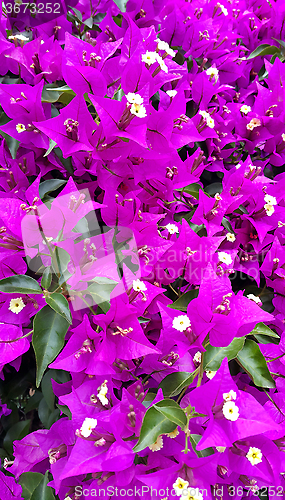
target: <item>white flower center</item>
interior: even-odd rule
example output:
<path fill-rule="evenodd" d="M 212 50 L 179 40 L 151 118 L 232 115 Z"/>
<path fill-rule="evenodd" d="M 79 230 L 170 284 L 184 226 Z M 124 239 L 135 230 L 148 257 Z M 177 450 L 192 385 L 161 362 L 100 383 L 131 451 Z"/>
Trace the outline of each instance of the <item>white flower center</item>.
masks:
<path fill-rule="evenodd" d="M 163 441 L 162 436 L 158 436 L 157 440 L 156 441 L 156 442 L 149 446 L 149 449 L 154 452 L 154 451 L 158 451 L 163 448 Z"/>
<path fill-rule="evenodd" d="M 165 226 L 169 233 L 172 234 L 178 233 L 179 231 L 178 227 L 174 224 L 173 224 L 170 223 Z"/>
<path fill-rule="evenodd" d="M 240 112 L 242 112 L 243 114 L 247 114 L 251 111 L 251 107 L 247 105 L 243 105 L 242 107 L 241 105 Z"/>
<path fill-rule="evenodd" d="M 92 431 L 97 425 L 97 420 L 93 418 L 90 418 L 86 417 L 80 429 L 80 432 L 82 436 L 86 438 L 90 436 L 92 432 Z"/>
<path fill-rule="evenodd" d="M 237 405 L 232 401 L 226 401 L 223 406 L 223 408 L 222 410 L 224 415 L 226 419 L 232 421 L 236 421 L 239 417 L 239 409 Z"/>
<path fill-rule="evenodd" d="M 10 299 L 9 310 L 12 312 L 16 314 L 18 314 L 24 309 L 25 305 L 22 299 L 23 298 L 21 298 Z"/>
<path fill-rule="evenodd" d="M 134 280 L 132 285 L 133 289 L 134 290 L 138 292 L 146 291 L 147 289 L 147 288 L 144 282 L 143 282 L 138 279 L 136 280 Z"/>
<path fill-rule="evenodd" d="M 250 461 L 251 465 L 256 465 L 262 462 L 262 453 L 260 449 L 255 447 L 250 447 L 248 453 L 246 454 L 246 458 Z"/>
<path fill-rule="evenodd" d="M 16 130 L 18 133 L 22 133 L 22 132 L 26 131 L 26 128 L 24 124 L 20 123 L 19 122 L 16 126 Z"/>
<path fill-rule="evenodd" d="M 226 237 L 227 241 L 234 242 L 236 239 L 235 235 L 232 233 L 228 232 L 226 235 Z"/>
<path fill-rule="evenodd" d="M 185 315 L 181 315 L 176 317 L 173 319 L 172 327 L 181 332 L 185 331 L 187 328 L 191 326 L 191 323 L 189 318 Z"/>
<path fill-rule="evenodd" d="M 232 259 L 231 255 L 225 252 L 218 252 L 218 255 L 219 261 L 227 265 L 230 265 L 232 263 Z"/>

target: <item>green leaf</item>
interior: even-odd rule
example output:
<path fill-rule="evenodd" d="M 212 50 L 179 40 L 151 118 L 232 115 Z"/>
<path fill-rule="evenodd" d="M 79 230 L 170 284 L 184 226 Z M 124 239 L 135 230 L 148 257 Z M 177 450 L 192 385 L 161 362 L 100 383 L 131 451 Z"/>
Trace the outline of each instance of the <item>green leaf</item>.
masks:
<path fill-rule="evenodd" d="M 114 0 L 114 2 L 118 7 L 121 11 L 121 12 L 125 12 L 126 10 L 126 6 L 127 0 Z"/>
<path fill-rule="evenodd" d="M 183 428 L 187 423 L 187 418 L 185 413 L 181 408 L 177 402 L 171 399 L 166 399 L 164 400 L 159 402 L 153 405 L 154 408 L 167 418 L 178 426 L 178 425 Z"/>
<path fill-rule="evenodd" d="M 4 132 L 0 130 L 0 135 L 4 137 L 5 140 L 9 150 L 13 159 L 15 159 L 17 154 L 17 151 L 20 145 L 20 142 L 14 138 L 10 136 Z"/>
<path fill-rule="evenodd" d="M 213 448 L 207 448 L 203 450 L 196 450 L 196 447 L 200 440 L 201 440 L 202 436 L 200 435 L 195 434 L 191 434 L 189 437 L 190 442 L 194 451 L 198 457 L 205 457 L 214 454 L 214 452 Z"/>
<path fill-rule="evenodd" d="M 181 188 L 175 190 L 177 191 L 188 194 L 197 199 L 199 199 L 199 192 L 202 188 L 203 191 L 202 185 L 201 187 L 198 183 L 193 183 Z"/>
<path fill-rule="evenodd" d="M 175 401 L 171 400 L 162 400 L 147 410 L 143 420 L 139 440 L 137 444 L 132 450 L 136 452 L 140 451 L 153 444 L 157 440 L 158 436 L 164 434 L 172 432 L 176 429 L 177 425 L 185 427 L 187 420 L 185 413 Z"/>
<path fill-rule="evenodd" d="M 182 311 L 183 312 L 187 312 L 187 307 L 190 302 L 195 298 L 198 297 L 199 290 L 198 289 L 194 289 L 189 291 L 185 293 L 180 297 L 173 303 L 168 305 L 169 308 L 171 308 Z"/>
<path fill-rule="evenodd" d="M 253 336 L 260 335 L 264 335 L 275 338 L 280 339 L 279 335 L 277 334 L 267 326 L 263 323 L 258 323 L 255 327 L 251 333 L 251 335 L 255 335 Z"/>
<path fill-rule="evenodd" d="M 50 179 L 40 183 L 39 188 L 39 194 L 41 199 L 43 199 L 45 195 L 58 189 L 62 186 L 64 186 L 67 182 L 66 180 L 56 179 Z"/>
<path fill-rule="evenodd" d="M 50 307 L 64 318 L 71 324 L 72 324 L 72 319 L 67 299 L 61 294 L 59 293 L 53 293 L 52 295 L 44 297 L 47 303 Z"/>
<path fill-rule="evenodd" d="M 0 291 L 4 293 L 39 294 L 43 294 L 42 290 L 37 281 L 30 277 L 25 275 L 16 275 L 0 280 Z"/>
<path fill-rule="evenodd" d="M 272 45 L 266 44 L 262 44 L 254 50 L 248 57 L 247 60 L 251 59 L 258 56 L 271 55 L 272 55 L 279 52 L 280 54 L 280 49 L 277 47 Z"/>
<path fill-rule="evenodd" d="M 52 382 L 51 384 L 51 379 L 53 376 L 53 370 L 48 370 L 43 377 L 42 381 L 41 382 L 41 387 L 42 393 L 47 404 L 50 410 L 53 412 L 55 408 L 55 395 L 53 391 Z"/>
<path fill-rule="evenodd" d="M 52 274 L 50 266 L 49 265 L 46 269 L 45 267 L 41 280 L 41 285 L 46 291 L 50 287 L 52 279 Z"/>
<path fill-rule="evenodd" d="M 243 347 L 245 342 L 245 337 L 236 338 L 226 347 L 216 347 L 209 345 L 207 346 L 206 351 L 203 356 L 203 369 L 206 370 L 217 371 L 219 368 L 224 358 L 227 357 L 228 361 L 235 358 L 240 351 Z"/>
<path fill-rule="evenodd" d="M 93 282 L 83 293 L 88 293 L 86 294 L 92 295 L 91 296 L 95 303 L 100 305 L 105 302 L 110 302 L 110 294 L 116 285 L 118 283 L 114 282 L 110 284 L 101 284 L 97 282 Z"/>
<path fill-rule="evenodd" d="M 27 413 L 35 409 L 38 409 L 40 401 L 42 400 L 43 396 L 42 392 L 37 390 L 36 391 L 33 396 L 30 397 L 25 405 L 24 404 L 25 413 Z"/>
<path fill-rule="evenodd" d="M 259 387 L 271 388 L 275 388 L 275 383 L 271 376 L 267 366 L 266 360 L 262 354 L 257 343 L 251 340 L 247 339 L 242 350 L 238 354 L 236 358 L 237 361 L 248 374 L 256 385 Z"/>
<path fill-rule="evenodd" d="M 32 342 L 35 353 L 37 366 L 36 385 L 38 388 L 46 368 L 55 358 L 61 350 L 64 344 L 65 336 L 69 326 L 68 322 L 59 314 L 52 309 L 47 305 L 36 314 L 34 321 Z"/>
<path fill-rule="evenodd" d="M 48 474 L 48 470 L 43 477 L 41 481 L 34 491 L 30 499 L 31 500 L 55 500 L 54 494 L 53 493 L 53 489 L 46 484 L 49 482 Z"/>
<path fill-rule="evenodd" d="M 54 140 L 50 139 L 49 140 L 49 147 L 45 154 L 42 156 L 44 157 L 48 156 L 52 150 L 53 150 L 57 143 Z"/>
<path fill-rule="evenodd" d="M 3 442 L 3 446 L 7 451 L 9 455 L 13 455 L 13 445 L 14 441 L 23 439 L 29 432 L 31 421 L 29 418 L 28 420 L 24 420 L 20 421 L 11 427 L 10 428 L 7 432 L 4 438 Z"/>
<path fill-rule="evenodd" d="M 165 397 L 172 397 L 177 396 L 181 392 L 183 388 L 189 386 L 193 381 L 196 375 L 196 372 L 191 373 L 185 372 L 175 372 L 166 376 L 162 381 L 159 386 L 162 390 Z"/>
<path fill-rule="evenodd" d="M 225 229 L 229 232 L 233 234 L 235 234 L 235 233 L 230 223 L 226 217 L 223 217 L 221 224 L 222 224 Z"/>
<path fill-rule="evenodd" d="M 40 483 L 42 481 L 43 475 L 39 473 L 35 472 L 26 472 L 22 474 L 21 475 L 19 479 L 19 483 L 22 487 L 22 497 L 26 500 L 30 500 L 33 493 L 36 488 Z"/>

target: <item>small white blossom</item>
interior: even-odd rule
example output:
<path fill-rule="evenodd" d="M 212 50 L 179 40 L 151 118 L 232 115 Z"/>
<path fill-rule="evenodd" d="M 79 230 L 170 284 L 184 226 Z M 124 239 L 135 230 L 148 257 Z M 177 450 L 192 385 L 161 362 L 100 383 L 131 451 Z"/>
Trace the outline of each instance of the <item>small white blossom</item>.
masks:
<path fill-rule="evenodd" d="M 235 391 L 231 390 L 227 393 L 223 393 L 223 397 L 224 401 L 229 401 L 236 400 L 237 395 Z"/>
<path fill-rule="evenodd" d="M 170 223 L 165 226 L 169 233 L 172 234 L 178 233 L 179 231 L 178 227 L 174 224 L 173 224 Z"/>
<path fill-rule="evenodd" d="M 226 419 L 232 421 L 236 421 L 239 417 L 239 409 L 237 405 L 232 401 L 228 401 L 224 403 L 222 411 Z"/>
<path fill-rule="evenodd" d="M 150 65 L 154 64 L 157 60 L 157 54 L 156 52 L 152 52 L 148 51 L 144 54 L 142 54 L 142 62 L 144 62 L 149 65 Z"/>
<path fill-rule="evenodd" d="M 221 201 L 222 199 L 221 195 L 218 193 L 216 193 L 214 197 L 217 201 Z"/>
<path fill-rule="evenodd" d="M 221 7 L 220 8 L 222 12 L 225 16 L 228 16 L 228 11 L 222 4 L 218 3 L 217 2 L 217 7 Z"/>
<path fill-rule="evenodd" d="M 144 118 L 147 116 L 146 109 L 143 105 L 135 103 L 133 103 L 131 107 L 130 112 L 134 115 L 135 115 L 140 118 Z"/>
<path fill-rule="evenodd" d="M 86 438 L 90 436 L 92 432 L 92 431 L 97 425 L 97 420 L 93 418 L 90 418 L 86 417 L 80 429 L 80 432 L 82 436 Z"/>
<path fill-rule="evenodd" d="M 264 207 L 267 216 L 271 216 L 274 212 L 275 210 L 273 205 L 269 204 L 265 204 Z"/>
<path fill-rule="evenodd" d="M 149 446 L 149 449 L 154 452 L 154 451 L 158 451 L 163 448 L 163 441 L 162 436 L 158 436 L 157 440 L 156 441 L 156 442 Z"/>
<path fill-rule="evenodd" d="M 16 314 L 18 314 L 24 309 L 25 305 L 21 297 L 13 299 L 10 300 L 9 309 L 12 312 Z"/>
<path fill-rule="evenodd" d="M 216 446 L 216 450 L 220 453 L 223 453 L 226 449 L 226 447 L 220 446 Z"/>
<path fill-rule="evenodd" d="M 131 104 L 137 104 L 141 105 L 143 102 L 143 98 L 138 94 L 133 93 L 129 92 L 126 96 L 127 101 Z"/>
<path fill-rule="evenodd" d="M 251 131 L 255 128 L 261 126 L 261 121 L 257 118 L 253 118 L 246 126 L 247 129 Z"/>
<path fill-rule="evenodd" d="M 277 205 L 277 201 L 276 198 L 270 195 L 266 194 L 264 197 L 264 201 L 268 204 L 273 205 Z"/>
<path fill-rule="evenodd" d="M 179 476 L 173 485 L 173 489 L 174 489 L 177 496 L 181 496 L 183 493 L 187 488 L 189 484 L 189 482 L 184 480 L 180 477 Z"/>
<path fill-rule="evenodd" d="M 254 295 L 255 294 L 249 294 L 248 293 L 247 298 L 253 301 L 257 304 L 259 305 L 263 303 L 262 302 L 259 297 Z"/>
<path fill-rule="evenodd" d="M 187 328 L 191 326 L 191 323 L 187 315 L 181 315 L 176 317 L 173 320 L 172 327 L 181 332 L 185 331 Z"/>
<path fill-rule="evenodd" d="M 231 255 L 225 252 L 218 252 L 218 255 L 219 261 L 227 265 L 230 265 L 232 263 L 232 259 Z"/>
<path fill-rule="evenodd" d="M 206 373 L 207 378 L 211 379 L 209 380 L 213 379 L 217 372 L 218 371 L 208 370 L 204 373 Z"/>
<path fill-rule="evenodd" d="M 262 462 L 262 453 L 260 449 L 256 447 L 250 447 L 248 453 L 246 454 L 246 458 L 250 461 L 251 465 L 256 465 Z"/>
<path fill-rule="evenodd" d="M 29 41 L 29 38 L 21 34 L 14 34 L 16 35 L 12 35 L 8 37 L 8 39 L 13 40 L 18 39 L 16 40 L 23 41 Z"/>
<path fill-rule="evenodd" d="M 218 69 L 213 67 L 211 67 L 207 69 L 206 72 L 207 75 L 210 76 L 210 79 L 214 78 L 215 82 L 216 83 L 218 79 L 219 73 Z"/>
<path fill-rule="evenodd" d="M 201 492 L 200 494 L 199 488 L 188 487 L 187 490 L 186 495 L 183 494 L 181 498 L 184 500 L 203 500 L 203 496 Z"/>
<path fill-rule="evenodd" d="M 240 113 L 241 112 L 246 115 L 251 111 L 251 107 L 247 105 L 242 105 L 240 109 Z"/>
<path fill-rule="evenodd" d="M 193 359 L 193 361 L 197 363 L 201 363 L 201 352 L 199 351 L 197 351 L 194 356 Z"/>
<path fill-rule="evenodd" d="M 177 437 L 179 434 L 178 428 L 175 429 L 175 430 L 171 432 L 166 434 L 169 438 L 173 439 Z"/>
<path fill-rule="evenodd" d="M 158 48 L 159 50 L 163 50 L 169 55 L 172 57 L 175 57 L 176 54 L 174 50 L 170 48 L 168 43 L 164 41 L 160 40 L 158 40 Z"/>
<path fill-rule="evenodd" d="M 167 90 L 166 93 L 168 96 L 172 98 L 176 96 L 177 92 L 176 90 Z"/>
<path fill-rule="evenodd" d="M 236 237 L 233 233 L 229 232 L 226 234 L 226 237 L 227 241 L 234 242 L 236 239 Z"/>
<path fill-rule="evenodd" d="M 16 130 L 18 133 L 22 133 L 22 132 L 26 131 L 26 128 L 24 124 L 20 123 L 19 122 L 16 126 Z"/>
<path fill-rule="evenodd" d="M 107 381 L 106 379 L 98 389 L 98 391 L 97 396 L 103 406 L 106 406 L 109 402 L 107 398 L 106 399 L 106 395 L 108 391 L 107 385 Z"/>
<path fill-rule="evenodd" d="M 282 133 L 281 136 L 283 141 L 285 142 L 285 133 Z"/>
<path fill-rule="evenodd" d="M 135 290 L 137 292 L 146 291 L 147 289 L 145 283 L 138 279 L 136 280 L 134 280 L 132 286 L 134 291 Z"/>
<path fill-rule="evenodd" d="M 162 70 L 167 73 L 168 73 L 168 68 L 161 56 L 160 57 L 157 53 L 156 58 L 156 59 L 158 63 L 160 66 L 161 70 Z"/>

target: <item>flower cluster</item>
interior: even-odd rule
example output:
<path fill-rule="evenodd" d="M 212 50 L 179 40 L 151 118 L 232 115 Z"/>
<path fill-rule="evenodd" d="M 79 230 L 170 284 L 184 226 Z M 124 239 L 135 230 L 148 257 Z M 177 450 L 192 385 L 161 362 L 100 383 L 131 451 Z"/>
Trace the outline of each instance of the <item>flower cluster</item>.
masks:
<path fill-rule="evenodd" d="M 128 491 L 128 497 L 192 500 L 250 498 L 268 489 L 269 500 L 285 495 L 285 356 L 285 147 L 284 60 L 285 12 L 283 0 L 227 0 L 223 5 L 215 0 L 159 0 L 97 1 L 79 0 L 66 13 L 37 26 L 29 15 L 0 18 L 0 102 L 1 106 L 0 141 L 0 402 L 2 471 L 0 475 L 1 499 L 37 499 L 42 491 L 59 500 L 77 500 L 83 496 L 112 496 L 111 491 Z"/>

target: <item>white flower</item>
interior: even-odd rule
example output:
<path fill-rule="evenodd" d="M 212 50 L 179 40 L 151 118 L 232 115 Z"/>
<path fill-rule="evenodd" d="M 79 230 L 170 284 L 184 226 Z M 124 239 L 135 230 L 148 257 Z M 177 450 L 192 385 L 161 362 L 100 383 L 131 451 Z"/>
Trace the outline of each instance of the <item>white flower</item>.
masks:
<path fill-rule="evenodd" d="M 176 90 L 170 90 L 166 91 L 166 94 L 170 97 L 172 98 L 176 96 L 177 92 Z M 285 134 L 284 135 L 285 137 Z"/>
<path fill-rule="evenodd" d="M 217 7 L 220 7 L 221 10 L 224 15 L 226 16 L 228 15 L 228 11 L 222 4 L 218 3 L 217 2 Z"/>
<path fill-rule="evenodd" d="M 229 401 L 236 400 L 237 395 L 235 391 L 231 390 L 227 393 L 223 393 L 223 397 L 224 401 Z"/>
<path fill-rule="evenodd" d="M 218 193 L 216 193 L 214 197 L 217 201 L 221 201 L 222 199 L 221 195 Z"/>
<path fill-rule="evenodd" d="M 149 449 L 154 452 L 154 451 L 158 451 L 163 448 L 163 441 L 162 436 L 158 436 L 157 440 L 156 441 L 156 442 L 149 446 Z"/>
<path fill-rule="evenodd" d="M 165 226 L 169 233 L 172 234 L 178 233 L 179 231 L 178 227 L 174 224 L 173 224 L 170 223 Z"/>
<path fill-rule="evenodd" d="M 156 55 L 156 59 L 159 64 L 161 69 L 165 72 L 168 73 L 168 68 L 161 56 L 160 57 L 157 53 Z"/>
<path fill-rule="evenodd" d="M 7 38 L 13 40 L 15 40 L 16 39 L 20 41 L 29 41 L 29 38 L 21 34 L 14 34 L 16 35 L 12 35 Z"/>
<path fill-rule="evenodd" d="M 207 378 L 211 379 L 209 380 L 213 379 L 213 378 L 217 372 L 218 371 L 208 370 L 204 373 L 206 373 Z"/>
<path fill-rule="evenodd" d="M 248 293 L 247 298 L 253 301 L 257 304 L 262 304 L 262 303 L 261 299 L 257 296 L 256 296 L 253 294 L 249 294 Z"/>
<path fill-rule="evenodd" d="M 131 104 L 139 104 L 139 105 L 143 103 L 143 98 L 138 94 L 133 93 L 129 92 L 126 96 L 127 101 Z"/>
<path fill-rule="evenodd" d="M 264 197 L 264 202 L 265 200 L 266 204 L 275 205 L 277 205 L 277 201 L 276 198 L 270 195 L 266 194 Z"/>
<path fill-rule="evenodd" d="M 214 128 L 215 124 L 215 123 L 213 119 L 213 117 L 212 119 L 211 117 L 207 119 L 207 126 L 210 128 Z"/>
<path fill-rule="evenodd" d="M 191 326 L 191 323 L 187 315 L 181 315 L 176 317 L 173 320 L 172 327 L 181 332 L 185 331 L 187 328 Z"/>
<path fill-rule="evenodd" d="M 177 437 L 179 434 L 178 428 L 175 429 L 175 430 L 171 432 L 166 434 L 169 438 L 173 439 Z"/>
<path fill-rule="evenodd" d="M 106 395 L 108 391 L 107 385 L 107 381 L 106 379 L 98 389 L 98 391 L 97 396 L 103 406 L 106 406 L 109 402 L 107 398 L 106 399 Z"/>
<path fill-rule="evenodd" d="M 184 480 L 180 477 L 179 476 L 173 485 L 173 489 L 174 489 L 177 496 L 181 496 L 183 492 L 183 491 L 187 490 L 187 488 L 189 484 L 189 482 Z"/>
<path fill-rule="evenodd" d="M 242 114 L 247 114 L 251 111 L 251 107 L 247 105 L 242 105 L 240 109 L 240 112 L 244 113 Z"/>
<path fill-rule="evenodd" d="M 146 62 L 144 63 L 151 65 L 157 61 L 157 54 L 156 52 L 152 52 L 148 51 L 144 54 L 142 54 L 142 62 Z"/>
<path fill-rule="evenodd" d="M 228 232 L 226 235 L 226 237 L 227 241 L 234 242 L 236 239 L 235 235 L 232 233 Z"/>
<path fill-rule="evenodd" d="M 92 432 L 92 431 L 97 425 L 97 420 L 93 418 L 90 418 L 86 417 L 80 429 L 80 432 L 82 436 L 86 438 L 90 436 Z"/>
<path fill-rule="evenodd" d="M 232 263 L 232 259 L 231 255 L 225 252 L 218 252 L 218 255 L 219 261 L 227 265 L 230 265 Z"/>
<path fill-rule="evenodd" d="M 220 446 L 216 446 L 216 450 L 220 453 L 223 453 L 226 449 L 226 447 Z"/>
<path fill-rule="evenodd" d="M 260 449 L 256 447 L 250 447 L 248 453 L 246 454 L 246 458 L 250 461 L 251 465 L 256 465 L 262 462 L 262 453 Z"/>
<path fill-rule="evenodd" d="M 199 351 L 197 351 L 194 356 L 193 359 L 193 361 L 197 363 L 201 363 L 201 352 Z"/>
<path fill-rule="evenodd" d="M 237 405 L 232 401 L 228 401 L 224 403 L 222 411 L 226 419 L 231 421 L 235 421 L 238 419 L 239 415 L 239 409 Z"/>
<path fill-rule="evenodd" d="M 130 112 L 134 115 L 135 115 L 140 118 L 143 118 L 147 116 L 146 109 L 143 105 L 135 103 L 133 103 L 131 107 Z"/>
<path fill-rule="evenodd" d="M 264 207 L 264 208 L 266 212 L 267 216 L 271 216 L 274 212 L 275 210 L 273 205 L 269 204 L 265 204 Z"/>
<path fill-rule="evenodd" d="M 206 72 L 207 75 L 210 76 L 210 79 L 214 78 L 215 82 L 216 83 L 218 79 L 219 72 L 217 68 L 211 67 L 207 69 Z"/>
<path fill-rule="evenodd" d="M 16 130 L 18 133 L 22 133 L 22 132 L 26 131 L 26 128 L 24 124 L 20 123 L 19 122 L 16 126 Z"/>
<path fill-rule="evenodd" d="M 285 142 L 285 133 L 282 133 L 281 136 L 283 141 Z"/>
<path fill-rule="evenodd" d="M 147 289 L 145 283 L 138 279 L 137 280 L 133 280 L 133 285 L 132 283 L 133 290 L 138 291 L 136 292 L 146 291 Z"/>
<path fill-rule="evenodd" d="M 159 50 L 163 50 L 169 55 L 172 57 L 175 57 L 176 54 L 174 50 L 170 48 L 168 43 L 164 41 L 161 40 L 157 40 L 158 44 L 158 48 Z"/>
<path fill-rule="evenodd" d="M 246 126 L 247 129 L 251 131 L 255 128 L 260 126 L 261 125 L 261 121 L 257 118 L 253 118 Z"/>
<path fill-rule="evenodd" d="M 199 492 L 199 488 L 188 487 L 187 490 L 186 495 L 183 494 L 181 498 L 184 500 L 203 500 L 203 495 Z"/>
<path fill-rule="evenodd" d="M 25 306 L 24 302 L 23 302 L 22 298 L 18 297 L 20 298 L 11 299 L 10 301 L 9 310 L 14 313 L 17 314 L 18 314 L 22 311 Z"/>

